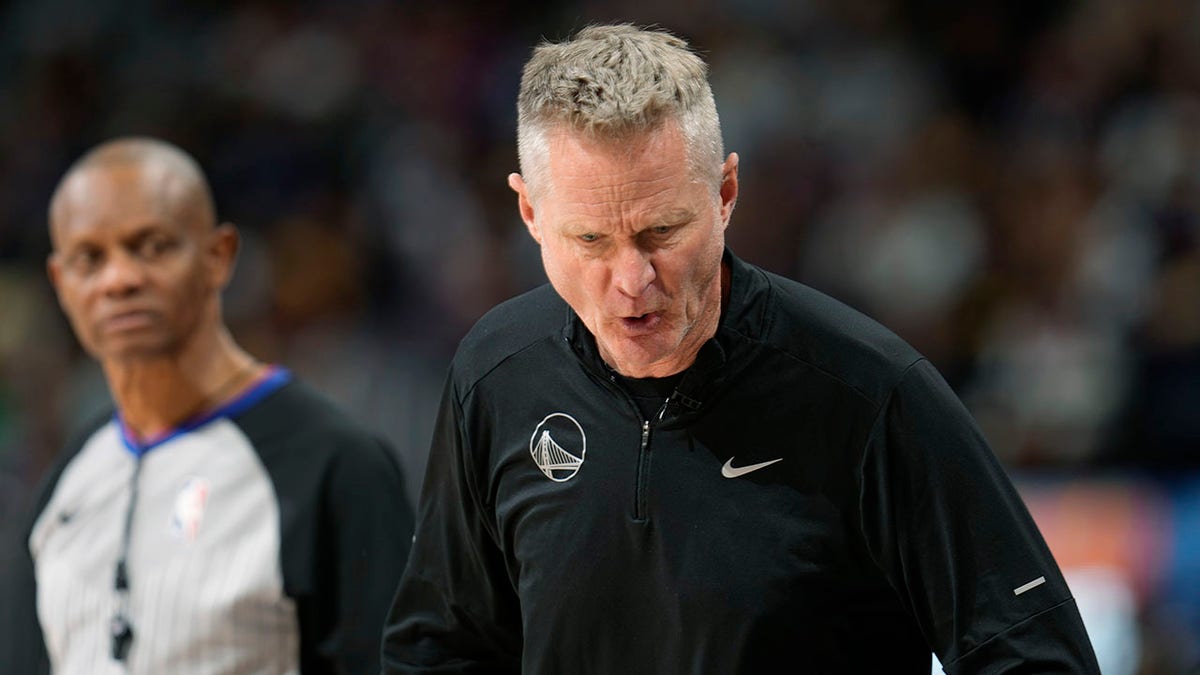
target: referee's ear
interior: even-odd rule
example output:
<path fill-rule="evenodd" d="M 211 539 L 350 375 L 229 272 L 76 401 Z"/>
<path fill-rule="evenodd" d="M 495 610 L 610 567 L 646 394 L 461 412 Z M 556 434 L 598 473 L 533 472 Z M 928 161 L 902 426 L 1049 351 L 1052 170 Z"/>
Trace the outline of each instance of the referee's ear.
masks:
<path fill-rule="evenodd" d="M 53 250 L 48 254 L 46 262 L 46 269 L 48 278 L 57 296 L 60 292 L 60 281 L 62 270 L 62 266 L 61 255 L 57 250 Z"/>
<path fill-rule="evenodd" d="M 237 255 L 240 248 L 240 235 L 235 225 L 229 222 L 223 222 L 214 228 L 211 232 L 204 250 L 205 263 L 210 287 L 219 290 L 223 290 L 231 280 L 236 263 Z"/>

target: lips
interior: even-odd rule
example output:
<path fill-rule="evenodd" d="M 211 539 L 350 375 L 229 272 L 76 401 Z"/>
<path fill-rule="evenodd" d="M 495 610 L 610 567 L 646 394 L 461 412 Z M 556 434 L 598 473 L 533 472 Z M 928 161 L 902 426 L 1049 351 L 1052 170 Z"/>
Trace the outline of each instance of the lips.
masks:
<path fill-rule="evenodd" d="M 618 322 L 627 335 L 634 336 L 649 334 L 654 332 L 662 325 L 662 315 L 658 312 L 651 312 L 639 316 L 621 317 Z"/>
<path fill-rule="evenodd" d="M 149 328 L 157 323 L 158 313 L 148 310 L 139 309 L 119 312 L 108 316 L 101 320 L 100 324 L 102 329 L 107 332 L 129 332 Z"/>

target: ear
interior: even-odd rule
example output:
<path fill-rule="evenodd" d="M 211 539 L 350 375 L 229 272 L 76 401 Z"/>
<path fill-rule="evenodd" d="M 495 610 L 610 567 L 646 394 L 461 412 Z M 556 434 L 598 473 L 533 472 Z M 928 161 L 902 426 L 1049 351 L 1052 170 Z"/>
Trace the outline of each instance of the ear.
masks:
<path fill-rule="evenodd" d="M 210 284 L 215 288 L 224 289 L 232 277 L 240 244 L 240 236 L 236 227 L 231 223 L 225 222 L 214 228 L 211 233 L 206 251 Z"/>
<path fill-rule="evenodd" d="M 542 242 L 540 231 L 536 222 L 534 210 L 527 186 L 519 173 L 511 173 L 508 177 L 508 185 L 518 196 L 518 206 L 520 215 L 530 234 L 540 246 Z"/>
<path fill-rule="evenodd" d="M 60 255 L 56 251 L 52 251 L 47 257 L 46 265 L 47 275 L 52 286 L 56 293 L 59 293 L 62 270 L 62 264 Z"/>
<path fill-rule="evenodd" d="M 720 189 L 722 227 L 728 227 L 738 194 L 738 168 L 739 158 L 736 153 L 730 153 L 722 167 L 722 180 Z"/>

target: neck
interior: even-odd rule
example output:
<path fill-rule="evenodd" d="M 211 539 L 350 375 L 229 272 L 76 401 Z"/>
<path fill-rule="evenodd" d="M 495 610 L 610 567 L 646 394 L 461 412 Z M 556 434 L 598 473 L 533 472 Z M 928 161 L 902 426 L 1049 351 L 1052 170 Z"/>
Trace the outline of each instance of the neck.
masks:
<path fill-rule="evenodd" d="M 210 336 L 195 339 L 178 352 L 159 356 L 105 361 L 102 365 L 113 399 L 127 427 L 139 438 L 148 438 L 165 432 L 206 411 L 214 409 L 240 391 L 264 371 L 265 367 L 239 347 L 222 326 Z"/>

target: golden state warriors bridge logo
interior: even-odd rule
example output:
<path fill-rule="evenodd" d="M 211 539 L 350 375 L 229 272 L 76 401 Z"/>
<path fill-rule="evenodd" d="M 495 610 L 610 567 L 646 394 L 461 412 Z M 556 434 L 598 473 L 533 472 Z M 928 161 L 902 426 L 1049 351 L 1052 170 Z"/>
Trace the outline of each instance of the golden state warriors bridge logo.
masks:
<path fill-rule="evenodd" d="M 536 427 L 530 441 L 530 450 L 532 458 L 542 472 L 553 481 L 564 482 L 574 477 L 584 462 L 586 451 L 586 437 L 579 423 L 572 417 L 564 413 L 552 413 L 543 419 Z"/>

